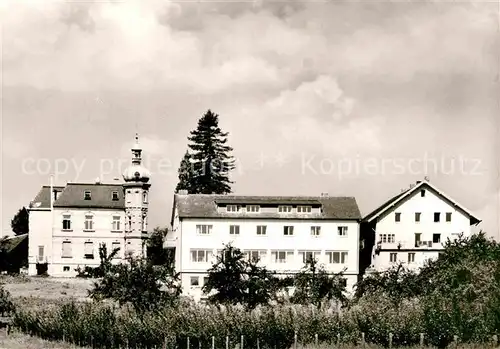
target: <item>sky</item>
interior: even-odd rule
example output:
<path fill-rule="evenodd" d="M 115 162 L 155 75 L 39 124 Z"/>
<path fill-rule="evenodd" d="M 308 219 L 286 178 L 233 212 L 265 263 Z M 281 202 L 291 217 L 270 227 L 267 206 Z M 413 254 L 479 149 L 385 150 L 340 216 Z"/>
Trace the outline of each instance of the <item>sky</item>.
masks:
<path fill-rule="evenodd" d="M 208 108 L 219 115 L 219 125 L 228 135 L 238 167 L 232 172 L 233 192 L 244 195 L 328 195 L 355 196 L 362 214 L 367 214 L 385 200 L 427 176 L 430 181 L 483 220 L 478 227 L 497 239 L 500 235 L 500 137 L 499 70 L 500 44 L 498 3 L 482 1 L 270 1 L 168 1 L 164 0 L 84 1 L 5 1 L 0 2 L 2 103 L 1 108 L 1 217 L 3 234 L 10 233 L 10 221 L 18 209 L 29 204 L 42 185 L 48 185 L 52 173 L 58 186 L 70 182 L 114 181 L 129 164 L 134 136 L 137 131 L 144 150 L 144 164 L 152 173 L 150 197 L 150 226 L 168 226 L 179 162 L 187 148 L 187 137 Z"/>

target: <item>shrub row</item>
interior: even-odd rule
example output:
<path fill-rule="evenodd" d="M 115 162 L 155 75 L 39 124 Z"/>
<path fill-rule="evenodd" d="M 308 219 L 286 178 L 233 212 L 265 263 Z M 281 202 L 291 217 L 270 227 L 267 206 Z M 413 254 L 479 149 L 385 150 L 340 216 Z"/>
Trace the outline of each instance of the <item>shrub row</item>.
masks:
<path fill-rule="evenodd" d="M 219 307 L 184 303 L 176 307 L 140 314 L 129 308 L 120 308 L 104 303 L 65 303 L 52 310 L 17 310 L 12 323 L 21 330 L 51 340 L 64 340 L 77 344 L 90 345 L 97 348 L 117 348 L 121 347 L 142 348 L 166 347 L 171 348 L 186 348 L 188 336 L 191 348 L 211 348 L 213 335 L 216 348 L 225 348 L 227 335 L 232 349 L 243 337 L 248 346 L 255 347 L 258 339 L 260 348 L 280 349 L 290 348 L 297 332 L 299 342 L 304 345 L 314 343 L 317 337 L 319 342 L 336 343 L 339 337 L 342 343 L 359 343 L 361 333 L 365 333 L 365 342 L 388 346 L 389 333 L 393 334 L 393 345 L 418 345 L 420 340 L 420 333 L 425 333 L 426 343 L 442 347 L 448 345 L 456 334 L 462 342 L 488 342 L 498 330 L 498 318 L 492 318 L 492 314 L 470 314 L 466 315 L 439 309 L 435 311 L 417 302 L 404 302 L 398 306 L 380 300 L 376 302 L 364 301 L 354 307 L 340 312 L 331 308 L 318 309 L 313 307 L 284 305 L 258 308 L 250 312 L 238 307 Z"/>

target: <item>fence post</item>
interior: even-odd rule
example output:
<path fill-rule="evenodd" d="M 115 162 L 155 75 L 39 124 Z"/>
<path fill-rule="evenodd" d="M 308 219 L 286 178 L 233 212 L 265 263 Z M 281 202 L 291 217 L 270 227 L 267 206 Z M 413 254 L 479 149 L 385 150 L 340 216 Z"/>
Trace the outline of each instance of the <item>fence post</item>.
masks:
<path fill-rule="evenodd" d="M 244 335 L 241 335 L 240 344 L 240 349 L 243 349 L 244 343 Z"/>
<path fill-rule="evenodd" d="M 424 343 L 424 333 L 420 333 L 420 345 L 423 349 Z"/>
<path fill-rule="evenodd" d="M 492 336 L 494 346 L 496 347 L 498 344 L 498 337 L 496 334 Z"/>
<path fill-rule="evenodd" d="M 392 348 L 393 334 L 391 333 L 389 333 L 389 347 L 390 349 Z"/>
<path fill-rule="evenodd" d="M 199 349 L 201 349 L 202 345 L 201 342 L 202 344 L 202 342 L 200 338 L 198 342 L 199 344 Z"/>
<path fill-rule="evenodd" d="M 362 342 L 362 347 L 365 348 L 365 334 L 363 331 L 361 334 L 362 338 L 361 340 Z"/>
<path fill-rule="evenodd" d="M 294 349 L 297 349 L 297 330 L 295 330 L 294 337 Z"/>
<path fill-rule="evenodd" d="M 459 336 L 455 335 L 453 336 L 453 340 L 455 348 L 458 348 L 458 337 Z"/>
<path fill-rule="evenodd" d="M 212 349 L 215 349 L 215 338 L 216 337 L 212 336 Z"/>
<path fill-rule="evenodd" d="M 229 336 L 226 336 L 226 349 L 229 349 Z"/>
<path fill-rule="evenodd" d="M 337 346 L 340 346 L 340 341 L 341 337 L 339 332 L 337 335 Z"/>
<path fill-rule="evenodd" d="M 125 345 L 126 349 L 129 349 L 129 342 L 127 337 L 125 340 Z"/>
<path fill-rule="evenodd" d="M 163 349 L 167 349 L 167 336 L 165 336 L 164 339 L 163 345 Z"/>
<path fill-rule="evenodd" d="M 10 332 L 10 327 L 8 323 L 6 326 L 6 335 L 9 336 Z"/>
<path fill-rule="evenodd" d="M 187 340 L 187 349 L 190 349 L 190 339 L 188 335 Z"/>
<path fill-rule="evenodd" d="M 259 337 L 258 339 L 257 337 L 257 349 L 260 349 Z"/>
<path fill-rule="evenodd" d="M 317 348 L 318 344 L 318 334 L 315 334 L 315 345 Z"/>

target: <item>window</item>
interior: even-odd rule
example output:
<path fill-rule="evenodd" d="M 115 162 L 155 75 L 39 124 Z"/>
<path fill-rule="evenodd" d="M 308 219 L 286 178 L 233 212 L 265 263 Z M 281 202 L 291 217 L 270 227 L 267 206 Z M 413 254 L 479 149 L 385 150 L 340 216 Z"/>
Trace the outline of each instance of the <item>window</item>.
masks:
<path fill-rule="evenodd" d="M 239 235 L 240 231 L 240 226 L 238 225 L 230 225 L 230 229 L 229 231 L 230 235 Z"/>
<path fill-rule="evenodd" d="M 113 216 L 112 226 L 112 230 L 115 231 L 120 231 L 121 225 L 121 217 L 119 216 Z"/>
<path fill-rule="evenodd" d="M 401 220 L 401 214 L 400 212 L 396 212 L 395 215 L 395 222 L 400 222 Z"/>
<path fill-rule="evenodd" d="M 85 221 L 84 230 L 88 231 L 92 231 L 93 229 L 93 215 L 87 214 L 89 215 L 85 215 Z"/>
<path fill-rule="evenodd" d="M 440 212 L 435 212 L 434 215 L 434 222 L 440 222 Z"/>
<path fill-rule="evenodd" d="M 287 236 L 293 236 L 294 228 L 293 226 L 284 226 L 284 235 Z"/>
<path fill-rule="evenodd" d="M 332 264 L 346 264 L 347 262 L 348 256 L 348 252 L 346 251 L 327 251 L 326 254 L 327 263 Z"/>
<path fill-rule="evenodd" d="M 321 231 L 321 227 L 319 226 L 311 226 L 311 236 L 316 237 L 320 236 Z"/>
<path fill-rule="evenodd" d="M 147 232 L 147 213 L 145 212 L 143 212 L 142 217 L 142 230 L 143 232 Z"/>
<path fill-rule="evenodd" d="M 264 260 L 266 258 L 267 252 L 266 250 L 247 250 L 243 253 L 244 255 L 246 260 L 256 262 Z"/>
<path fill-rule="evenodd" d="M 380 234 L 380 241 L 383 243 L 395 243 L 395 234 Z"/>
<path fill-rule="evenodd" d="M 312 209 L 312 207 L 310 206 L 297 206 L 297 212 L 300 213 L 311 213 Z"/>
<path fill-rule="evenodd" d="M 113 251 L 117 249 L 118 249 L 118 252 L 115 254 L 114 259 L 119 259 L 120 257 L 119 250 L 121 250 L 121 246 L 120 242 L 112 242 L 112 247 L 111 251 Z"/>
<path fill-rule="evenodd" d="M 70 271 L 70 267 L 68 266 L 63 266 L 63 272 L 69 272 Z"/>
<path fill-rule="evenodd" d="M 415 233 L 415 247 L 419 247 L 421 243 L 421 233 Z"/>
<path fill-rule="evenodd" d="M 44 260 L 44 246 L 38 246 L 38 260 L 39 262 L 43 262 Z"/>
<path fill-rule="evenodd" d="M 87 190 L 85 191 L 84 192 L 84 200 L 91 200 L 91 192 Z"/>
<path fill-rule="evenodd" d="M 441 242 L 440 239 L 441 234 L 433 234 L 433 243 L 439 243 Z"/>
<path fill-rule="evenodd" d="M 84 258 L 87 259 L 94 259 L 93 242 L 85 242 L 84 245 Z"/>
<path fill-rule="evenodd" d="M 210 277 L 206 276 L 204 277 L 203 278 L 203 283 L 205 286 L 208 282 L 209 278 Z"/>
<path fill-rule="evenodd" d="M 113 191 L 112 194 L 112 199 L 113 201 L 117 201 L 119 200 L 118 191 Z"/>
<path fill-rule="evenodd" d="M 257 235 L 266 235 L 267 226 L 263 225 L 259 225 L 258 227 L 257 225 Z"/>
<path fill-rule="evenodd" d="M 294 252 L 292 251 L 272 251 L 271 254 L 272 262 L 280 264 L 281 264 L 293 261 Z"/>
<path fill-rule="evenodd" d="M 199 285 L 199 277 L 197 276 L 191 276 L 190 279 L 190 286 L 194 287 L 198 287 Z"/>
<path fill-rule="evenodd" d="M 128 217 L 128 230 L 131 231 L 132 231 L 132 219 L 130 214 Z"/>
<path fill-rule="evenodd" d="M 347 226 L 339 226 L 338 229 L 338 235 L 341 236 L 347 236 L 347 232 L 348 228 Z"/>
<path fill-rule="evenodd" d="M 421 214 L 420 212 L 416 212 L 415 215 L 415 222 L 420 222 Z"/>
<path fill-rule="evenodd" d="M 212 228 L 214 226 L 210 225 L 197 225 L 196 228 L 197 234 L 202 235 L 207 235 L 211 234 Z"/>
<path fill-rule="evenodd" d="M 420 191 L 421 197 L 425 197 L 425 190 L 421 189 L 423 190 Z"/>
<path fill-rule="evenodd" d="M 395 263 L 397 260 L 397 253 L 390 253 L 390 261 L 391 263 Z"/>
<path fill-rule="evenodd" d="M 72 258 L 72 249 L 71 242 L 69 241 L 63 241 L 62 244 L 62 258 Z"/>
<path fill-rule="evenodd" d="M 451 222 L 452 213 L 451 212 L 447 212 L 446 215 L 446 222 Z"/>
<path fill-rule="evenodd" d="M 286 205 L 280 205 L 282 206 L 278 206 L 278 212 L 281 213 L 291 213 L 292 211 L 292 206 Z"/>
<path fill-rule="evenodd" d="M 414 263 L 415 261 L 415 253 L 408 253 L 408 261 L 409 265 L 410 263 Z"/>
<path fill-rule="evenodd" d="M 318 251 L 300 251 L 299 254 L 301 256 L 302 262 L 304 264 L 313 259 L 317 261 L 318 261 L 320 256 L 320 252 Z"/>
<path fill-rule="evenodd" d="M 247 212 L 251 212 L 256 213 L 260 211 L 260 206 L 256 205 L 248 205 L 247 204 L 246 209 Z"/>
<path fill-rule="evenodd" d="M 210 261 L 213 255 L 213 251 L 211 250 L 191 250 L 191 262 L 200 263 L 206 263 Z"/>
<path fill-rule="evenodd" d="M 227 205 L 226 207 L 226 211 L 229 212 L 239 212 L 240 210 L 240 206 L 236 205 Z"/>
<path fill-rule="evenodd" d="M 63 215 L 62 226 L 63 226 L 62 229 L 65 230 L 71 230 L 71 215 Z"/>
<path fill-rule="evenodd" d="M 148 194 L 147 192 L 143 192 L 143 203 L 148 203 Z"/>

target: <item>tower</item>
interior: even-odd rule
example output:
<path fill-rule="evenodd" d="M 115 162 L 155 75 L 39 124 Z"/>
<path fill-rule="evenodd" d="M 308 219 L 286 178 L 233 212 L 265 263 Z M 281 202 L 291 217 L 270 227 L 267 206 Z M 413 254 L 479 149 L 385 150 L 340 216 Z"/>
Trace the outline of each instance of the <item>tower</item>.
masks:
<path fill-rule="evenodd" d="M 136 134 L 135 143 L 131 149 L 132 153 L 132 164 L 123 173 L 123 178 L 125 182 L 123 186 L 125 202 L 125 253 L 132 253 L 135 255 L 140 255 L 145 256 L 146 252 L 145 244 L 147 237 L 147 223 L 148 219 L 149 191 L 151 184 L 148 183 L 151 175 L 149 171 L 141 165 L 142 160 L 141 156 L 142 150 L 139 144 L 138 134 Z"/>

